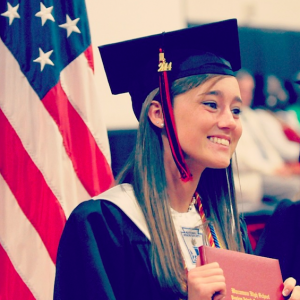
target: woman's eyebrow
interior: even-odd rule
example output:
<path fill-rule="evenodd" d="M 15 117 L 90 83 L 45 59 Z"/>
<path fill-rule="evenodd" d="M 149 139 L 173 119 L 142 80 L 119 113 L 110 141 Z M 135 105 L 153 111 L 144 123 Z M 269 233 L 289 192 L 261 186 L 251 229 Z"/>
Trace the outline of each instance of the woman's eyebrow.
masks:
<path fill-rule="evenodd" d="M 221 95 L 222 95 L 222 92 L 218 90 L 213 90 L 199 94 L 199 96 L 206 95 L 218 95 L 216 96 Z"/>
<path fill-rule="evenodd" d="M 241 98 L 237 96 L 233 99 L 236 101 L 241 103 L 242 105 L 243 103 L 243 102 Z"/>
<path fill-rule="evenodd" d="M 213 90 L 199 94 L 199 96 L 210 95 L 223 96 L 223 92 L 219 90 Z M 235 96 L 237 97 L 234 97 L 234 101 L 236 101 L 242 103 L 243 103 L 242 100 L 239 96 Z"/>

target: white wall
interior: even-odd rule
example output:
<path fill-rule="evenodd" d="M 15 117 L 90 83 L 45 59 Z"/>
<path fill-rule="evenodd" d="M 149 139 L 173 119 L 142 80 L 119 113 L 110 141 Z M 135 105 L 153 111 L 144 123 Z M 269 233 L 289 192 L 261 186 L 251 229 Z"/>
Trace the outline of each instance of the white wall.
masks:
<path fill-rule="evenodd" d="M 300 0 L 219 0 L 204 1 L 194 0 L 186 0 L 186 18 L 191 22 L 208 22 L 231 18 L 237 18 L 239 26 L 248 26 L 260 28 L 265 28 L 280 29 L 296 31 L 300 31 Z"/>
<path fill-rule="evenodd" d="M 300 31 L 300 0 L 196 0 L 86 0 L 94 49 L 95 68 L 95 72 L 97 79 L 101 101 L 103 101 L 103 107 L 105 120 L 108 129 L 136 128 L 137 122 L 132 111 L 130 98 L 128 94 L 112 96 L 108 85 L 101 61 L 97 46 L 101 45 L 158 33 L 184 28 L 188 22 L 193 23 L 206 23 L 231 18 L 237 18 L 240 26 L 249 26 L 263 28 L 270 28 Z"/>

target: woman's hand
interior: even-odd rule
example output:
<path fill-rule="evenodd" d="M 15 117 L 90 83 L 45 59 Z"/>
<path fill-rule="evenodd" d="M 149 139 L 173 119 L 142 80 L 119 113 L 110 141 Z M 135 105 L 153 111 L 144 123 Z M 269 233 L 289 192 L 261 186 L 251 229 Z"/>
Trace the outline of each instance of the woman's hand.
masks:
<path fill-rule="evenodd" d="M 289 299 L 292 300 L 300 300 L 300 286 L 296 286 L 296 281 L 294 278 L 290 277 L 291 278 L 287 278 L 284 282 L 284 286 L 282 294 L 286 297 L 290 295 Z"/>
<path fill-rule="evenodd" d="M 207 264 L 203 266 L 200 266 L 200 260 L 199 255 L 196 263 L 196 267 L 188 272 L 188 300 L 211 300 L 213 297 L 213 300 L 219 300 L 223 298 L 226 294 L 226 289 L 225 278 L 223 274 L 223 270 L 220 268 L 218 263 L 213 263 Z"/>

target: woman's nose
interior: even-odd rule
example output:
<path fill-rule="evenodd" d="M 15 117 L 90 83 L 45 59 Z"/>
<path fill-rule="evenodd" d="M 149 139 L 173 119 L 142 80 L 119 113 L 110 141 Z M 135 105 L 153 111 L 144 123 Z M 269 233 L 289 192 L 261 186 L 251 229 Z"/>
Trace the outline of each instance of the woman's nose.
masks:
<path fill-rule="evenodd" d="M 231 110 L 227 110 L 220 114 L 218 124 L 219 127 L 222 128 L 234 129 L 236 127 L 237 123 Z"/>

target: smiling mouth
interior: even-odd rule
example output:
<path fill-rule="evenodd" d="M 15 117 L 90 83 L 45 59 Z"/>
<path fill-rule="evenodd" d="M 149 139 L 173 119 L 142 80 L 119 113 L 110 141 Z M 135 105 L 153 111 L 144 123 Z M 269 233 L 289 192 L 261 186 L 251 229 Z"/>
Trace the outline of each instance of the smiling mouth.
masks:
<path fill-rule="evenodd" d="M 225 146 L 229 146 L 229 144 L 230 144 L 228 140 L 220 138 L 214 137 L 209 137 L 208 139 L 212 142 L 218 144 L 224 145 Z"/>

